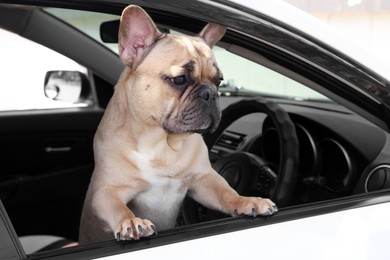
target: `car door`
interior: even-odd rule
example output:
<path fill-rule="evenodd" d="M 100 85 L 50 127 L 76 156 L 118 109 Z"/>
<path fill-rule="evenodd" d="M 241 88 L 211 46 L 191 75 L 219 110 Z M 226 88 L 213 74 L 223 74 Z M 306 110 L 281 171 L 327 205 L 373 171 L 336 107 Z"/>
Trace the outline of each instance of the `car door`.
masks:
<path fill-rule="evenodd" d="M 4 29 L 0 29 L 1 74 L 0 81 L 0 198 L 6 208 L 18 236 L 33 234 L 52 234 L 76 240 L 78 235 L 77 229 L 84 196 L 93 168 L 93 154 L 92 143 L 94 134 L 103 112 L 99 105 L 95 88 L 102 81 L 90 71 L 76 62 L 50 49 Z M 48 85 L 50 75 L 63 75 L 68 72 L 83 78 L 77 94 L 81 97 L 82 88 L 84 97 L 69 102 L 65 96 L 62 100 L 58 98 L 50 99 L 44 95 L 44 87 Z M 62 94 L 68 91 L 65 86 L 58 92 Z M 69 226 L 76 227 L 70 231 Z M 64 221 L 68 225 L 60 225 Z"/>
<path fill-rule="evenodd" d="M 88 32 L 99 35 L 100 19 L 110 19 L 111 16 L 99 17 L 98 22 L 94 16 L 87 16 L 77 23 L 87 28 L 75 28 L 66 21 L 43 9 L 32 6 L 23 8 L 13 5 L 0 5 L 0 72 L 0 196 L 18 236 L 37 234 L 47 234 L 59 236 L 76 241 L 78 237 L 78 226 L 84 197 L 94 165 L 92 143 L 94 134 L 106 106 L 113 92 L 113 88 L 123 68 L 123 64 L 115 53 L 96 41 Z M 77 76 L 80 80 L 75 80 L 72 76 Z"/>

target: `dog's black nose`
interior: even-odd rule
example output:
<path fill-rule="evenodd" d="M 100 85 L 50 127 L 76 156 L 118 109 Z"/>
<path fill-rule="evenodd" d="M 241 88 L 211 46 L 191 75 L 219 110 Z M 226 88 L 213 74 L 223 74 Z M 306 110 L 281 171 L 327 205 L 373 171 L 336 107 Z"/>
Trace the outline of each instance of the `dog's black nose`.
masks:
<path fill-rule="evenodd" d="M 198 94 L 200 98 L 208 102 L 213 101 L 217 98 L 218 93 L 214 91 L 208 87 L 204 86 L 199 90 Z"/>

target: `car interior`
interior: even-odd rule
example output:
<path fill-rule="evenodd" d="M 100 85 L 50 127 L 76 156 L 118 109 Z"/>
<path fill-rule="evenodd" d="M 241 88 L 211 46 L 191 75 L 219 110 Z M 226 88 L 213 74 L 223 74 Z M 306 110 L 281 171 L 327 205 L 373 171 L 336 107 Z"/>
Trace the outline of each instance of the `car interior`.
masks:
<path fill-rule="evenodd" d="M 350 108 L 339 104 L 324 86 L 334 83 L 325 77 L 319 79 L 299 70 L 300 64 L 292 66 L 288 57 L 233 30 L 229 30 L 215 51 L 218 62 L 226 68 L 225 79 L 220 88 L 221 106 L 224 110 L 221 124 L 216 132 L 205 134 L 204 139 L 210 151 L 210 159 L 214 167 L 240 194 L 274 198 L 281 210 L 382 190 L 390 187 L 390 154 L 383 152 L 390 145 L 388 133 L 351 110 L 358 109 L 350 101 Z M 0 112 L 0 198 L 18 236 L 27 237 L 41 235 L 65 238 L 60 243 L 58 238 L 42 244 L 57 244 L 40 250 L 58 248 L 70 242 L 77 242 L 79 221 L 85 195 L 94 166 L 92 142 L 94 134 L 122 70 L 123 66 L 116 53 L 102 44 L 117 44 L 118 19 L 98 23 L 100 43 L 65 20 L 57 9 L 8 5 L 0 5 L 0 28 L 45 46 L 73 60 L 87 68 L 80 81 L 82 92 L 77 102 L 85 105 L 65 108 L 25 110 L 8 110 Z M 179 14 L 148 9 L 149 14 L 166 32 L 196 34 L 205 22 Z M 205 208 L 190 199 L 186 199 L 177 220 L 178 227 L 213 221 L 223 218 L 232 218 Z M 228 52 L 230 59 L 240 59 L 267 69 L 258 79 L 250 78 L 229 80 L 229 72 L 233 73 L 238 68 L 225 57 Z M 304 85 L 308 90 L 308 98 L 297 97 L 292 93 L 271 94 L 264 91 L 273 79 L 278 84 Z M 58 68 L 52 68 L 52 72 L 42 76 L 42 91 L 50 80 L 58 80 Z M 256 86 L 260 91 L 250 91 L 236 82 L 252 81 L 265 86 Z M 112 15 L 119 15 L 120 7 L 106 11 Z M 55 99 L 60 89 L 45 87 L 45 91 L 54 91 Z M 268 70 L 279 75 L 270 77 Z"/>

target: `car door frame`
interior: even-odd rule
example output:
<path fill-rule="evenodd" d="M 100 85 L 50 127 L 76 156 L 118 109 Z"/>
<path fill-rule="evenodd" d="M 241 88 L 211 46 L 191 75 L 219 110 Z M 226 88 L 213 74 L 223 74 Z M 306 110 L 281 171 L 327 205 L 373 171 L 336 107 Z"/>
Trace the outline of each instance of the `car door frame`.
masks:
<path fill-rule="evenodd" d="M 34 253 L 30 255 L 26 255 L 22 247 L 5 210 L 0 202 L 0 233 L 2 244 L 1 259 L 82 259 L 97 258 L 124 254 L 129 257 L 129 253 L 156 248 L 182 242 L 187 242 L 191 243 L 191 241 L 205 239 L 216 236 L 223 241 L 225 234 L 253 229 L 258 230 L 260 240 L 262 228 L 273 228 L 277 229 L 277 224 L 284 224 L 287 233 L 289 225 L 294 225 L 297 221 L 303 224 L 310 218 L 318 218 L 319 221 L 329 214 L 341 214 L 353 210 L 360 210 L 365 208 L 374 209 L 376 205 L 381 205 L 390 208 L 390 193 L 387 191 L 380 191 L 343 198 L 334 200 L 284 208 L 274 216 L 253 218 L 243 216 L 233 217 L 175 228 L 161 232 L 157 235 L 137 241 L 126 241 L 118 242 L 113 238 L 112 240 L 88 245 L 52 250 Z M 212 250 L 212 245 L 196 242 L 197 247 L 200 245 L 202 250 Z M 297 248 L 297 252 L 306 248 L 305 241 L 310 243 L 310 236 L 307 240 L 302 240 L 302 248 Z M 245 244 L 240 244 L 240 240 L 237 236 L 237 248 L 245 248 Z M 257 253 L 259 248 L 253 248 L 253 254 Z M 326 225 L 330 223 L 325 222 L 322 227 L 326 229 Z M 390 238 L 390 229 L 386 230 L 387 233 Z M 147 258 L 148 254 L 146 251 L 142 251 Z M 196 256 L 196 250 L 190 254 Z M 350 233 L 351 237 L 356 236 L 356 234 Z"/>

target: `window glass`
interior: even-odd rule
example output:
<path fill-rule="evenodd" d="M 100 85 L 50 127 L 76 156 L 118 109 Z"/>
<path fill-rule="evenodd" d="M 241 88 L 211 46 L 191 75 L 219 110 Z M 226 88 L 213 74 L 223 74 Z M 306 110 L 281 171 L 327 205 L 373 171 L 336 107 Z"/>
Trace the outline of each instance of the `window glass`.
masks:
<path fill-rule="evenodd" d="M 0 69 L 1 73 L 0 82 L 0 111 L 18 110 L 41 109 L 64 107 L 87 106 L 86 102 L 73 103 L 54 100 L 47 98 L 44 91 L 45 76 L 48 71 L 60 70 L 78 71 L 87 74 L 86 68 L 66 57 L 41 45 L 28 40 L 20 36 L 2 29 L 0 29 Z"/>

